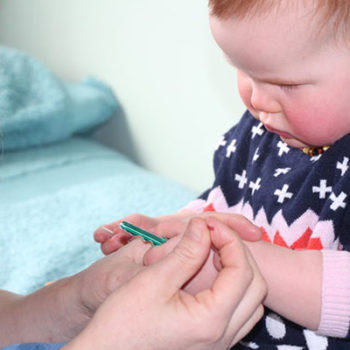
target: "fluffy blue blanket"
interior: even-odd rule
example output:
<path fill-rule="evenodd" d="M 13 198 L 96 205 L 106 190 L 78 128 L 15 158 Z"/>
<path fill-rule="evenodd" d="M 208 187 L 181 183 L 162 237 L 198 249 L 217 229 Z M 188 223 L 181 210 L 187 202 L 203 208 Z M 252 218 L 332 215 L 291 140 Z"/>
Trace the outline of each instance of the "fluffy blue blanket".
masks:
<path fill-rule="evenodd" d="M 107 148 L 89 139 L 74 137 L 66 141 L 39 148 L 32 148 L 26 151 L 5 153 L 2 162 L 0 176 L 0 194 L 5 200 L 0 201 L 0 288 L 22 293 L 28 293 L 50 281 L 75 273 L 102 256 L 99 247 L 93 240 L 92 235 L 95 228 L 134 212 L 155 216 L 174 212 L 196 196 L 193 192 L 176 183 L 156 175 L 134 164 L 116 151 Z"/>
<path fill-rule="evenodd" d="M 25 148 L 57 141 L 68 138 L 75 133 L 89 130 L 114 115 L 118 107 L 118 103 L 111 89 L 104 83 L 90 76 L 79 83 L 72 83 L 66 82 L 54 75 L 42 64 L 27 54 L 4 46 L 0 46 L 0 131 L 2 149 L 11 150 Z"/>
<path fill-rule="evenodd" d="M 134 212 L 155 216 L 176 211 L 195 196 L 193 192 L 173 182 L 147 171 L 136 165 L 119 153 L 89 139 L 72 135 L 90 130 L 114 115 L 119 106 L 111 88 L 96 79 L 89 78 L 78 84 L 64 82 L 50 72 L 41 64 L 26 54 L 0 46 L 0 137 L 1 145 L 0 170 L 0 288 L 25 294 L 43 286 L 47 282 L 78 272 L 102 256 L 99 246 L 92 240 L 93 231 L 102 224 L 110 222 Z M 9 347 L 10 350 L 58 349 L 60 345 L 40 344 L 20 344 Z"/>

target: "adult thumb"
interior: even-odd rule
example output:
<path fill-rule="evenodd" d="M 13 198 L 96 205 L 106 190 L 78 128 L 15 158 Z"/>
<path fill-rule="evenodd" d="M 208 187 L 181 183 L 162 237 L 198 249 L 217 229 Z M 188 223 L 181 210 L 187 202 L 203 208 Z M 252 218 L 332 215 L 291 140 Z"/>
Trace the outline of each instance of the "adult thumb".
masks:
<path fill-rule="evenodd" d="M 210 233 L 206 223 L 202 218 L 192 218 L 188 225 L 184 235 L 172 252 L 155 264 L 148 267 L 143 272 L 147 280 L 148 277 L 152 280 L 152 276 L 157 276 L 156 290 L 163 296 L 171 295 L 180 289 L 193 277 L 198 273 L 205 262 L 208 258 L 211 246 L 211 242 Z"/>

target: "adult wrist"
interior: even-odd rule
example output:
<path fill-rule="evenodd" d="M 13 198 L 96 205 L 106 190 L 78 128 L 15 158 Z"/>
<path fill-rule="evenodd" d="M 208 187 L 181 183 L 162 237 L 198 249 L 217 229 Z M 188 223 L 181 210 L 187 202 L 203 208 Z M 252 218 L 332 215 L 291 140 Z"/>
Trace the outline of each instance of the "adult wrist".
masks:
<path fill-rule="evenodd" d="M 57 342 L 69 340 L 73 337 L 82 329 L 82 325 L 86 324 L 85 317 L 82 317 L 83 313 L 77 316 L 75 314 L 79 305 L 78 299 L 79 290 L 75 287 L 73 278 L 67 278 L 42 288 L 31 294 L 23 296 L 8 293 L 7 296 L 2 293 L 3 297 L 1 303 L 0 322 L 2 326 L 2 331 L 3 337 L 0 336 L 0 346 L 18 343 L 37 342 Z"/>
<path fill-rule="evenodd" d="M 27 323 L 23 326 L 27 328 L 25 332 L 27 338 L 22 341 L 28 342 L 34 341 L 47 342 L 58 342 L 67 341 L 73 338 L 84 328 L 91 317 L 83 307 L 80 298 L 79 279 L 74 276 L 64 278 L 47 286 L 42 288 L 36 292 L 25 297 L 21 300 L 22 306 L 20 307 L 23 313 L 29 315 Z"/>
<path fill-rule="evenodd" d="M 82 272 L 81 273 L 68 277 L 57 282 L 59 284 L 58 288 L 59 288 L 57 297 L 59 310 L 61 310 L 61 315 L 57 314 L 55 315 L 57 323 L 63 323 L 65 338 L 64 340 L 69 340 L 73 338 L 83 330 L 92 317 L 95 311 L 88 303 L 85 297 L 87 293 L 85 291 L 88 287 L 84 282 L 84 276 Z"/>
<path fill-rule="evenodd" d="M 25 315 L 24 317 L 20 306 L 22 303 L 23 296 L 13 293 L 7 291 L 1 290 L 0 293 L 0 322 L 1 326 L 0 339 L 0 347 L 6 346 L 12 344 L 19 342 L 24 336 L 24 332 L 23 328 L 22 323 L 25 323 Z"/>

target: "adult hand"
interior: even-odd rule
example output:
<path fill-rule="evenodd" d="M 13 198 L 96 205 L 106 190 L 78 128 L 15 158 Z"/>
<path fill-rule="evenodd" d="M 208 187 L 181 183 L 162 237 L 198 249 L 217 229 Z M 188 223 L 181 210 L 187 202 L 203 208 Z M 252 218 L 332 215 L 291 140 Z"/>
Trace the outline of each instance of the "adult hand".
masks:
<path fill-rule="evenodd" d="M 143 255 L 149 249 L 150 245 L 144 244 L 140 239 L 136 239 L 115 253 L 101 259 L 86 269 L 75 275 L 60 280 L 40 289 L 34 293 L 24 296 L 0 290 L 0 322 L 1 326 L 0 339 L 0 347 L 21 342 L 58 342 L 71 340 L 87 325 L 96 310 L 112 291 L 127 281 L 143 268 Z"/>
<path fill-rule="evenodd" d="M 79 304 L 81 308 L 93 315 L 96 310 L 105 299 L 117 288 L 137 274 L 143 267 L 143 262 L 144 254 L 151 248 L 151 244 L 145 244 L 140 238 L 133 240 L 127 245 L 115 252 L 95 262 L 91 266 L 74 276 L 74 286 L 80 297 Z"/>
<path fill-rule="evenodd" d="M 168 255 L 154 265 L 145 268 L 110 295 L 98 310 L 90 323 L 76 339 L 64 347 L 65 350 L 84 349 L 160 349 L 226 349 L 244 337 L 260 318 L 263 312 L 262 301 L 266 293 L 266 285 L 246 247 L 231 229 L 214 218 L 201 219 L 197 218 L 191 221 L 184 236 L 177 247 Z M 202 291 L 193 296 L 185 292 L 182 288 L 199 270 L 208 257 L 212 244 L 219 253 L 221 267 L 218 275 L 211 288 Z"/>
<path fill-rule="evenodd" d="M 207 219 L 212 217 L 215 218 L 235 232 L 243 239 L 247 241 L 255 241 L 261 238 L 261 230 L 244 217 L 240 215 L 224 213 L 208 212 L 196 216 Z M 210 288 L 216 278 L 221 267 L 220 258 L 217 252 L 215 249 L 211 249 L 209 257 L 197 273 L 186 285 L 185 290 L 191 294 L 195 294 L 204 289 Z M 164 244 L 159 246 L 155 246 L 148 250 L 145 255 L 143 261 L 146 266 L 151 265 L 158 261 L 174 249 L 179 242 L 183 234 L 173 237 Z M 178 223 L 176 227 L 180 227 Z"/>
<path fill-rule="evenodd" d="M 100 226 L 94 233 L 94 238 L 96 242 L 100 243 L 102 252 L 107 255 L 119 249 L 131 240 L 131 236 L 120 228 L 120 222 L 126 221 L 160 236 L 165 236 L 169 238 L 178 236 L 177 243 L 184 233 L 190 219 L 194 217 L 200 217 L 205 218 L 214 216 L 236 231 L 240 235 L 242 239 L 249 241 L 256 241 L 260 239 L 261 235 L 261 230 L 242 215 L 216 212 L 206 212 L 198 214 L 192 211 L 187 210 L 183 210 L 177 213 L 154 218 L 138 214 L 132 214 L 124 218 L 108 224 Z"/>
<path fill-rule="evenodd" d="M 135 213 L 118 220 L 109 224 L 102 225 L 95 230 L 94 234 L 94 238 L 96 242 L 101 244 L 101 249 L 104 254 L 107 255 L 119 249 L 131 240 L 131 236 L 120 228 L 120 224 L 122 221 L 126 221 L 158 235 L 164 236 L 166 232 L 167 237 L 171 237 L 181 235 L 183 234 L 190 218 L 196 214 L 188 211 L 182 211 L 182 212 L 170 215 L 155 217 L 151 217 Z"/>

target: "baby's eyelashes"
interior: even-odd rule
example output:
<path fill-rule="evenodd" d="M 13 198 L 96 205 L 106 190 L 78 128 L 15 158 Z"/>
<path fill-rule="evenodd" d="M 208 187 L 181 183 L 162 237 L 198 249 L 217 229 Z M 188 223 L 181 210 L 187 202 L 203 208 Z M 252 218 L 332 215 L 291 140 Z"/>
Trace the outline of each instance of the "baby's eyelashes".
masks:
<path fill-rule="evenodd" d="M 278 85 L 282 90 L 286 90 L 288 91 L 296 89 L 301 85 L 299 84 L 278 84 Z"/>

